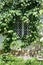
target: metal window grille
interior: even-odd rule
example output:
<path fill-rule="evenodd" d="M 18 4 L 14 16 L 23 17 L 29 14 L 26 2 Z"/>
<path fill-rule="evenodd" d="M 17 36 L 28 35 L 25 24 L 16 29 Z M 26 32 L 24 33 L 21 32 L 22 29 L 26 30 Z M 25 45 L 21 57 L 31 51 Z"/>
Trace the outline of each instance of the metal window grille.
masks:
<path fill-rule="evenodd" d="M 21 37 L 25 36 L 23 35 L 28 35 L 29 33 L 29 24 L 27 23 L 19 22 L 15 22 L 14 27 L 14 31 Z M 41 17 L 40 15 L 40 20 L 43 24 L 43 15 Z"/>
<path fill-rule="evenodd" d="M 16 22 L 14 25 L 14 29 L 17 34 L 21 37 L 25 36 L 23 35 L 28 35 L 28 26 L 29 28 L 28 24 L 21 22 Z"/>

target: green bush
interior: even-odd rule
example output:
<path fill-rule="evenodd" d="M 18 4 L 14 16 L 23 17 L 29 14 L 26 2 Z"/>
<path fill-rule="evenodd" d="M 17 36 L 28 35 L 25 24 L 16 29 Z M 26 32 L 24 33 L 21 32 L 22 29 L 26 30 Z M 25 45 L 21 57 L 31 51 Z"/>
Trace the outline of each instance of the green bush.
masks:
<path fill-rule="evenodd" d="M 14 57 L 13 55 L 8 54 L 4 54 L 0 56 L 0 65 L 25 65 L 25 61 L 21 58 Z"/>
<path fill-rule="evenodd" d="M 31 58 L 33 59 L 27 60 L 26 65 L 43 65 L 43 61 L 39 61 L 35 58 Z"/>
<path fill-rule="evenodd" d="M 33 58 L 29 60 L 23 60 L 22 58 L 18 58 L 10 54 L 2 54 L 4 55 L 0 55 L 0 65 L 43 65 L 43 61 L 40 61 L 40 62 L 35 58 Z"/>

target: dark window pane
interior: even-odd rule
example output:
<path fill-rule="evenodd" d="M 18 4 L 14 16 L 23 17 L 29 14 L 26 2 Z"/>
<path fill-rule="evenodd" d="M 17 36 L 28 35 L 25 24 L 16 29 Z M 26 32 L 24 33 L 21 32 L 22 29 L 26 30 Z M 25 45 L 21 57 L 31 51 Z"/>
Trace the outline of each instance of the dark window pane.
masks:
<path fill-rule="evenodd" d="M 24 27 L 24 35 L 27 35 L 27 24 L 25 22 Z"/>
<path fill-rule="evenodd" d="M 19 22 L 19 36 L 23 35 L 22 34 L 22 22 Z"/>
<path fill-rule="evenodd" d="M 22 23 L 21 22 L 17 22 L 15 23 L 14 24 L 14 30 L 20 37 L 22 34 Z"/>
<path fill-rule="evenodd" d="M 14 25 L 14 30 L 20 37 L 24 37 L 23 36 L 28 34 L 29 32 L 28 28 L 29 29 L 28 27 L 30 26 L 28 24 L 20 22 L 16 22 Z"/>

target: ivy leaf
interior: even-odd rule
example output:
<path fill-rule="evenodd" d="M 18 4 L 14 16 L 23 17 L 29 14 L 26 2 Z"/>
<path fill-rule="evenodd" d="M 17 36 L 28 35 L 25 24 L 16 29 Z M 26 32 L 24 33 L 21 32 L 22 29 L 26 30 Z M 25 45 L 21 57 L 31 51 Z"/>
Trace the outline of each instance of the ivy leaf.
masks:
<path fill-rule="evenodd" d="M 13 30 L 9 30 L 8 33 L 13 33 Z"/>
<path fill-rule="evenodd" d="M 22 15 L 22 14 L 20 10 L 15 10 L 16 15 L 18 16 Z"/>
<path fill-rule="evenodd" d="M 6 23 L 2 23 L 1 26 L 6 26 Z"/>

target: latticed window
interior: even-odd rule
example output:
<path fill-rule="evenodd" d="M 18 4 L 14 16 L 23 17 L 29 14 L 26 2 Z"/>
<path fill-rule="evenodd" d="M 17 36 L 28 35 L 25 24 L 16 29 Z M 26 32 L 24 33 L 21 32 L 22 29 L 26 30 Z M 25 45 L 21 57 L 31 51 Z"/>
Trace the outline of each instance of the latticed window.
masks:
<path fill-rule="evenodd" d="M 28 26 L 29 28 L 28 24 L 21 22 L 16 22 L 14 25 L 15 28 L 14 29 L 17 34 L 21 37 L 23 37 L 23 36 L 28 34 L 29 33 L 28 30 Z"/>
<path fill-rule="evenodd" d="M 15 22 L 14 27 L 15 32 L 21 37 L 22 37 L 29 34 L 29 24 L 27 23 L 19 22 Z M 40 18 L 40 20 L 43 24 L 43 14 Z M 41 30 L 42 30 L 42 29 L 41 28 Z"/>

